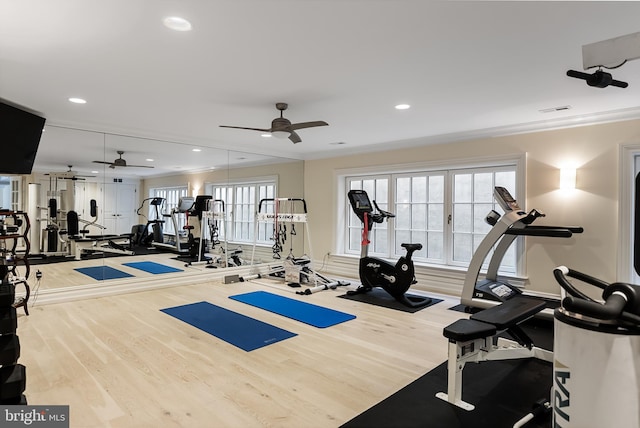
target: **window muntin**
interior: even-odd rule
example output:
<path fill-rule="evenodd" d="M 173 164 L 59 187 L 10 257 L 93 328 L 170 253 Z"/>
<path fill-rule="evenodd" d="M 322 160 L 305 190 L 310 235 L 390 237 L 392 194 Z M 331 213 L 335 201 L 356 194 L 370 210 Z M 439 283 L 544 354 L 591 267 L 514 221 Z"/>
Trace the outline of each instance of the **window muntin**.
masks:
<path fill-rule="evenodd" d="M 516 196 L 516 164 L 500 166 L 401 173 L 346 177 L 346 190 L 361 189 L 367 191 L 371 200 L 375 200 L 380 208 L 395 213 L 396 217 L 389 223 L 376 224 L 370 235 L 371 244 L 369 254 L 394 260 L 405 253 L 400 244 L 410 242 L 423 244 L 423 249 L 414 253 L 414 261 L 447 266 L 467 267 L 478 245 L 491 228 L 484 219 L 492 209 L 504 214 L 493 198 L 493 187 L 504 186 Z M 345 247 L 347 253 L 354 254 L 360 250 L 362 222 L 352 213 L 351 206 L 346 206 L 349 211 Z M 516 245 L 512 245 L 501 264 L 501 273 L 516 273 Z"/>
<path fill-rule="evenodd" d="M 226 226 L 226 232 L 229 237 L 229 241 L 240 243 L 252 243 L 271 245 L 273 234 L 273 222 L 257 222 L 257 239 L 254 239 L 256 228 L 255 214 L 262 199 L 272 199 L 276 197 L 276 181 L 266 181 L 264 182 L 254 182 L 236 183 L 228 185 L 212 185 L 208 186 L 215 199 L 221 199 L 225 201 L 225 208 L 227 221 Z M 262 208 L 263 212 L 273 212 L 273 204 L 263 204 Z"/>

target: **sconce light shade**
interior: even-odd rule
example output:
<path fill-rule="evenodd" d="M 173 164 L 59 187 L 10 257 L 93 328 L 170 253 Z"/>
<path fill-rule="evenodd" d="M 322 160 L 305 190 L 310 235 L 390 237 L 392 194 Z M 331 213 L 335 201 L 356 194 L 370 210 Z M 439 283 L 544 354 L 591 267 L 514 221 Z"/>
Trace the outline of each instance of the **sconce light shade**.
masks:
<path fill-rule="evenodd" d="M 560 168 L 560 189 L 565 190 L 572 189 L 576 189 L 576 168 Z"/>

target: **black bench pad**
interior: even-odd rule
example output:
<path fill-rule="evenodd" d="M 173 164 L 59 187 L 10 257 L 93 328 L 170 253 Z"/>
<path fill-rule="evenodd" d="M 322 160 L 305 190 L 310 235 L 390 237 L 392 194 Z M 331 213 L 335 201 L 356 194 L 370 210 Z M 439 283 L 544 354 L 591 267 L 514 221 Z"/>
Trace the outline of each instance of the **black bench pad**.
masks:
<path fill-rule="evenodd" d="M 521 296 L 517 296 L 501 304 L 474 314 L 469 319 L 491 324 L 495 326 L 500 330 L 504 330 L 514 326 L 531 317 L 545 308 L 546 304 L 543 300 Z"/>
<path fill-rule="evenodd" d="M 497 331 L 496 326 L 482 322 L 464 319 L 460 319 L 444 328 L 443 333 L 444 336 L 452 341 L 458 341 L 462 342 L 495 335 Z"/>

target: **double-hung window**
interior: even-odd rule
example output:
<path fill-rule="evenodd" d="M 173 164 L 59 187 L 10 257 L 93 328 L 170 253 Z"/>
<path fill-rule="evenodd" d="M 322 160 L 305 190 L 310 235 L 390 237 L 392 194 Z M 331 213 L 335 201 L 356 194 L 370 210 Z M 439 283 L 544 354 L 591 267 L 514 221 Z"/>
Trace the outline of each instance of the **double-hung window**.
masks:
<path fill-rule="evenodd" d="M 474 167 L 404 171 L 389 173 L 358 175 L 345 175 L 345 193 L 352 189 L 366 190 L 371 200 L 376 202 L 380 209 L 395 213 L 395 218 L 381 224 L 375 224 L 370 234 L 369 255 L 391 259 L 396 259 L 405 253 L 401 243 L 422 243 L 422 249 L 414 253 L 414 262 L 419 263 L 464 268 L 468 265 L 478 245 L 492 227 L 484 221 L 486 216 L 491 210 L 504 214 L 493 197 L 494 186 L 504 186 L 517 198 L 517 162 L 504 164 Z M 344 248 L 347 255 L 360 253 L 362 223 L 346 204 L 347 218 Z M 501 267 L 502 273 L 517 273 L 517 244 L 513 244 L 504 258 Z"/>
<path fill-rule="evenodd" d="M 150 189 L 149 197 L 160 197 L 164 199 L 164 203 L 162 207 L 162 212 L 158 212 L 162 216 L 159 220 L 165 220 L 163 224 L 163 232 L 170 235 L 177 235 L 175 229 L 173 221 L 166 221 L 165 214 L 171 214 L 173 209 L 177 208 L 181 197 L 187 197 L 187 186 L 181 186 L 179 187 L 174 187 L 154 188 Z M 175 219 L 180 232 L 186 223 L 186 219 L 184 215 L 177 216 L 177 214 L 172 214 L 177 217 Z M 150 205 L 147 215 L 147 219 L 155 219 L 155 207 Z"/>
<path fill-rule="evenodd" d="M 225 204 L 225 216 L 227 220 L 225 227 L 228 240 L 236 243 L 261 244 L 272 244 L 271 239 L 273 235 L 273 222 L 256 222 L 256 214 L 261 200 L 276 198 L 276 179 L 269 179 L 243 182 L 221 185 L 211 184 L 207 186 L 207 190 L 212 194 L 214 199 L 223 200 Z M 262 211 L 273 209 L 273 204 L 265 204 L 261 207 Z M 221 234 L 220 239 L 226 239 Z M 257 237 L 255 234 L 257 225 Z"/>

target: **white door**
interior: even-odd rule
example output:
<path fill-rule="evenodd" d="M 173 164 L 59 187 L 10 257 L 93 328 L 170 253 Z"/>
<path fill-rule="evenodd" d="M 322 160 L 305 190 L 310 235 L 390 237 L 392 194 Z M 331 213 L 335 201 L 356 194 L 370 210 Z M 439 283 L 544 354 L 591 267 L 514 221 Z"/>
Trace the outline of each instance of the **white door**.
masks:
<path fill-rule="evenodd" d="M 105 183 L 103 186 L 103 202 L 98 201 L 101 220 L 100 222 L 107 228 L 103 231 L 104 234 L 117 235 L 130 233 L 135 213 L 136 193 L 137 190 L 136 185 L 125 183 Z"/>

